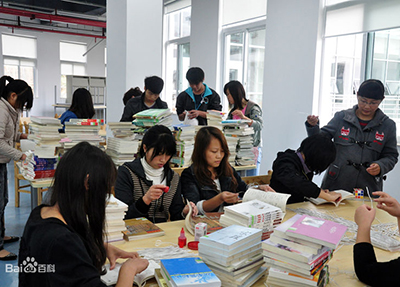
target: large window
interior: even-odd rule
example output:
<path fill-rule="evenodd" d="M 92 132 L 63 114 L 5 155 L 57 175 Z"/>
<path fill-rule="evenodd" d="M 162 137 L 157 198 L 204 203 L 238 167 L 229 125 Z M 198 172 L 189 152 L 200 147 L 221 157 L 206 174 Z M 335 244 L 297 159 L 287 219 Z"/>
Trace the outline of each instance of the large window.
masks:
<path fill-rule="evenodd" d="M 78 43 L 64 42 L 60 42 L 60 56 L 61 78 L 61 91 L 60 98 L 67 98 L 66 89 L 66 75 L 73 75 L 86 76 L 86 55 L 82 56 L 86 53 L 87 49 L 86 44 Z"/>
<path fill-rule="evenodd" d="M 32 89 L 36 97 L 38 97 L 38 94 L 36 90 L 36 68 L 37 48 L 36 39 L 29 37 L 19 36 L 3 34 L 2 39 L 4 74 L 12 77 L 16 79 L 21 79 L 27 82 Z"/>
<path fill-rule="evenodd" d="M 264 63 L 265 37 L 265 27 L 255 27 L 257 28 L 248 29 L 244 28 L 233 32 L 226 31 L 224 35 L 225 41 L 224 64 L 223 85 L 232 80 L 238 80 L 244 85 L 247 97 L 261 106 L 262 104 L 263 81 Z"/>
<path fill-rule="evenodd" d="M 170 107 L 174 110 L 177 95 L 187 87 L 186 73 L 190 66 L 190 28 L 191 6 L 183 9 L 166 14 L 165 18 L 166 22 L 167 40 L 165 46 L 165 57 L 166 61 L 165 68 L 165 99 Z"/>

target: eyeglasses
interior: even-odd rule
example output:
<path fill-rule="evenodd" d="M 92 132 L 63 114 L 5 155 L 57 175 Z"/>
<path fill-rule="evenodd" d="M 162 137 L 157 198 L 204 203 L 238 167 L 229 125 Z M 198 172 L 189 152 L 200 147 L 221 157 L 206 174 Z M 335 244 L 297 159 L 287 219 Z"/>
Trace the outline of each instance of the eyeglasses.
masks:
<path fill-rule="evenodd" d="M 372 107 L 376 107 L 379 106 L 380 102 L 381 101 L 376 102 L 376 101 L 369 102 L 360 97 L 358 99 L 359 103 L 365 106 L 368 105 Z"/>

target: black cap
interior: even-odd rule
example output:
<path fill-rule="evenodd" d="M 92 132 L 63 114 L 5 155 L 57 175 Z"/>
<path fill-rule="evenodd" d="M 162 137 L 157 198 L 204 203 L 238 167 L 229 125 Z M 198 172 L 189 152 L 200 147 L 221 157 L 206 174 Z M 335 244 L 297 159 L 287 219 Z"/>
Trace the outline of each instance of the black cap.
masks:
<path fill-rule="evenodd" d="M 385 98 L 384 94 L 385 88 L 384 90 L 384 86 L 380 80 L 372 79 L 370 79 L 365 81 L 361 84 L 357 93 L 357 95 L 363 97 L 371 99 L 379 100 L 383 100 Z"/>
<path fill-rule="evenodd" d="M 144 85 L 145 83 L 145 88 L 149 90 L 153 93 L 156 94 L 160 94 L 163 88 L 164 84 L 164 82 L 160 77 L 156 76 L 153 76 L 145 78 Z"/>

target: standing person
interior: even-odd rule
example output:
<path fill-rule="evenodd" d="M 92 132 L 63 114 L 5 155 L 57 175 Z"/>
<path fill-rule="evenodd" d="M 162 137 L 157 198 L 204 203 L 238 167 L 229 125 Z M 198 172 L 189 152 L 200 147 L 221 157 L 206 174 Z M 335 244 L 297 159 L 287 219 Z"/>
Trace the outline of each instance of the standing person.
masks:
<path fill-rule="evenodd" d="M 131 88 L 124 94 L 123 101 L 125 107 L 127 103 L 131 98 L 134 98 L 142 95 L 143 92 L 141 91 L 139 87 L 134 87 L 136 88 Z"/>
<path fill-rule="evenodd" d="M 354 220 L 358 226 L 356 239 L 356 243 L 353 248 L 353 252 L 354 270 L 359 280 L 368 285 L 376 287 L 397 286 L 400 281 L 400 274 L 398 271 L 400 267 L 400 257 L 387 262 L 378 262 L 375 255 L 374 249 L 371 243 L 370 232 L 372 223 L 375 219 L 376 209 L 364 204 L 356 209 L 354 217 Z M 400 224 L 400 205 L 397 200 L 385 193 L 380 191 L 378 192 L 373 192 L 373 195 L 380 197 L 373 200 L 377 202 L 377 208 L 386 211 L 397 219 L 398 224 Z"/>
<path fill-rule="evenodd" d="M 133 121 L 132 116 L 141 111 L 148 109 L 167 109 L 168 107 L 167 103 L 163 101 L 159 98 L 159 95 L 163 89 L 164 81 L 160 77 L 153 76 L 145 78 L 144 83 L 144 91 L 141 96 L 135 97 L 127 101 L 126 105 L 124 109 L 120 122 L 129 122 Z"/>
<path fill-rule="evenodd" d="M 93 103 L 92 95 L 87 89 L 83 88 L 79 88 L 74 91 L 70 108 L 60 116 L 60 121 L 64 128 L 58 130 L 63 134 L 65 131 L 65 122 L 69 122 L 71 118 L 72 119 L 91 119 L 95 114 Z"/>
<path fill-rule="evenodd" d="M 263 125 L 262 116 L 262 111 L 259 105 L 247 99 L 243 85 L 238 81 L 233 80 L 227 83 L 224 87 L 224 92 L 228 99 L 229 104 L 233 106 L 228 115 L 226 119 L 236 119 L 249 120 L 248 126 L 253 127 L 254 131 L 253 138 L 253 151 L 255 158 L 256 169 L 247 172 L 247 176 L 251 176 L 258 175 L 260 167 L 261 159 L 261 133 Z"/>
<path fill-rule="evenodd" d="M 311 115 L 307 117 L 306 128 L 309 136 L 320 132 L 333 140 L 337 150 L 336 160 L 329 167 L 324 177 L 322 184 L 323 189 L 335 190 L 342 189 L 352 192 L 354 188 L 360 188 L 365 189 L 367 186 L 371 192 L 383 189 L 383 180 L 388 172 L 393 169 L 398 160 L 398 155 L 396 135 L 396 124 L 378 108 L 384 97 L 384 87 L 382 81 L 371 79 L 365 81 L 361 84 L 357 94 L 358 104 L 354 106 L 350 109 L 337 112 L 334 117 L 328 124 L 320 129 L 317 116 Z"/>
<path fill-rule="evenodd" d="M 108 257 L 109 262 L 112 270 L 118 258 L 129 258 L 121 267 L 118 280 L 116 286 L 132 286 L 135 275 L 147 268 L 148 263 L 147 259 L 140 259 L 136 252 L 126 252 L 104 242 L 105 236 L 105 213 L 107 197 L 111 194 L 111 188 L 115 180 L 116 174 L 115 166 L 110 157 L 98 148 L 86 142 L 81 142 L 65 153 L 59 162 L 54 177 L 53 191 L 51 195 L 50 205 L 41 205 L 32 210 L 25 227 L 21 241 L 19 262 L 18 266 L 31 266 L 39 271 L 41 264 L 45 266 L 45 272 L 25 272 L 25 267 L 19 274 L 19 286 L 23 287 L 36 286 L 106 286 L 101 280 L 102 267 Z M 53 266 L 52 271 L 48 266 Z"/>
<path fill-rule="evenodd" d="M 181 186 L 179 182 L 179 175 L 172 170 L 169 163 L 172 155 L 176 154 L 176 142 L 170 130 L 166 127 L 162 125 L 156 125 L 148 130 L 145 134 L 143 138 L 139 153 L 140 157 L 131 162 L 127 162 L 119 167 L 117 179 L 115 187 L 115 196 L 128 205 L 128 210 L 126 213 L 125 219 L 144 217 L 155 223 L 177 220 L 183 219 L 189 211 L 189 207 L 184 202 L 181 193 Z M 193 215 L 197 215 L 197 210 L 194 204 L 191 203 L 194 210 Z M 169 187 L 168 191 L 165 189 Z"/>
<path fill-rule="evenodd" d="M 221 131 L 217 127 L 208 126 L 200 129 L 196 135 L 194 148 L 192 156 L 192 165 L 183 171 L 181 177 L 182 192 L 185 197 L 196 204 L 199 213 L 223 211 L 223 206 L 233 204 L 239 202 L 239 196 L 243 196 L 248 187 L 237 172 L 228 162 L 229 154 L 228 146 L 225 137 Z M 261 185 L 260 188 L 266 191 L 274 191 L 269 186 Z"/>
<path fill-rule="evenodd" d="M 191 67 L 186 74 L 186 79 L 188 80 L 190 87 L 178 95 L 176 102 L 176 110 L 180 121 L 184 121 L 186 113 L 189 119 L 197 119 L 199 125 L 207 125 L 207 110 L 216 110 L 221 111 L 222 109 L 220 97 L 214 90 L 210 88 L 204 83 L 205 75 L 203 70 L 198 67 Z"/>
<path fill-rule="evenodd" d="M 291 197 L 288 199 L 287 204 L 301 202 L 305 201 L 305 197 L 320 198 L 334 202 L 341 199 L 341 194 L 334 192 L 330 192 L 322 189 L 312 182 L 314 173 L 319 174 L 325 170 L 334 161 L 336 154 L 335 146 L 330 139 L 320 134 L 316 134 L 303 140 L 300 146 L 296 151 L 288 149 L 284 152 L 279 152 L 277 158 L 273 163 L 273 170 L 270 185 L 276 192 L 291 194 Z"/>
<path fill-rule="evenodd" d="M 15 148 L 15 143 L 20 141 L 20 139 L 26 139 L 28 135 L 18 132 L 19 126 L 19 118 L 23 108 L 30 110 L 33 103 L 33 93 L 31 88 L 24 80 L 15 80 L 7 75 L 0 78 L 0 166 L 0 261 L 13 260 L 17 259 L 17 255 L 4 249 L 4 244 L 17 241 L 20 239 L 14 236 L 5 236 L 5 208 L 8 202 L 7 169 L 7 163 L 11 160 L 24 160 L 27 156 Z"/>

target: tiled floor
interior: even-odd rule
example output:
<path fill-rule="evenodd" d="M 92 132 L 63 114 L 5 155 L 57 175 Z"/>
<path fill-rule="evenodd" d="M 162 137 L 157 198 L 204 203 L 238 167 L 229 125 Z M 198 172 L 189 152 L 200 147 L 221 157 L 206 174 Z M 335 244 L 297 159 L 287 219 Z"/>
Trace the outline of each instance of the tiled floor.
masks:
<path fill-rule="evenodd" d="M 31 210 L 30 205 L 30 194 L 25 193 L 21 193 L 20 198 L 20 207 L 18 208 L 15 207 L 14 173 L 13 162 L 8 164 L 8 178 L 9 182 L 8 186 L 9 192 L 9 201 L 6 207 L 5 211 L 5 215 L 6 235 L 10 235 L 21 236 L 26 222 L 29 216 Z M 15 266 L 18 264 L 18 260 L 13 261 L 0 261 L 0 287 L 11 287 L 18 286 L 18 273 L 14 272 L 6 272 L 6 264 L 10 264 Z M 20 241 L 4 245 L 6 249 L 18 255 L 19 247 L 19 242 Z M 10 265 L 9 266 L 8 270 L 10 269 Z"/>

